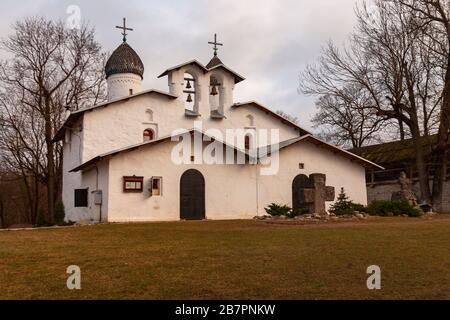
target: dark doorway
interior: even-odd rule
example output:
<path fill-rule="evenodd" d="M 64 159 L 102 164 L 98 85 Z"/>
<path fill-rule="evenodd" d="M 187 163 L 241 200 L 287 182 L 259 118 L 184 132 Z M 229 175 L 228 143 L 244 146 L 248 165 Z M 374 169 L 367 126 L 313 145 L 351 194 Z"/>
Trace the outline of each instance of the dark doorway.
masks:
<path fill-rule="evenodd" d="M 306 188 L 311 188 L 311 182 L 308 176 L 301 174 L 295 177 L 292 184 L 292 207 L 294 210 L 309 211 L 308 205 L 306 205 L 302 196 L 302 190 Z"/>
<path fill-rule="evenodd" d="M 205 213 L 205 181 L 203 175 L 197 170 L 192 169 L 187 171 L 182 175 L 180 183 L 180 216 L 182 220 L 202 220 L 206 218 Z"/>

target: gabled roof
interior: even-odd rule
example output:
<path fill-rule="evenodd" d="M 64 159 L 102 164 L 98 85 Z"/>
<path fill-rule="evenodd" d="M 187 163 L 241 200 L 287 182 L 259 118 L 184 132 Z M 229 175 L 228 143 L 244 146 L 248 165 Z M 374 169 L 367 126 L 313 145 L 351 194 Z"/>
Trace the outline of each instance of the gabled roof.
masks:
<path fill-rule="evenodd" d="M 208 72 L 208 69 L 202 64 L 198 61 L 194 59 L 176 66 L 169 68 L 166 70 L 161 74 L 157 77 L 159 78 L 163 77 L 167 75 L 172 71 L 177 70 L 185 66 L 192 65 L 197 65 L 204 73 Z"/>
<path fill-rule="evenodd" d="M 205 66 L 196 60 L 195 59 L 170 68 L 166 70 L 160 75 L 157 77 L 159 78 L 163 77 L 167 75 L 172 71 L 177 70 L 185 66 L 190 65 L 195 65 L 199 67 L 204 73 L 206 73 L 213 70 L 222 68 L 223 69 L 234 76 L 235 80 L 235 83 L 238 83 L 244 80 L 245 80 L 245 78 L 226 66 L 219 60 L 221 64 L 218 64 L 217 60 L 214 64 L 210 64 L 211 62 L 206 66 Z"/>
<path fill-rule="evenodd" d="M 248 101 L 250 102 L 246 102 L 236 103 L 232 105 L 232 108 L 236 108 L 243 107 L 253 106 L 274 117 L 278 119 L 283 123 L 288 125 L 300 131 L 301 135 L 310 134 L 310 132 L 304 129 L 295 123 L 287 119 L 275 112 L 259 103 L 255 101 Z"/>
<path fill-rule="evenodd" d="M 235 77 L 235 83 L 238 83 L 244 80 L 245 80 L 245 78 L 223 64 L 218 64 L 220 65 L 216 65 L 208 69 L 210 71 L 212 71 L 216 69 L 223 69 L 231 74 Z"/>
<path fill-rule="evenodd" d="M 150 147 L 171 139 L 175 137 L 181 136 L 186 133 L 198 133 L 209 137 L 211 141 L 217 141 L 225 146 L 233 149 L 236 151 L 249 156 L 248 152 L 240 149 L 225 142 L 219 140 L 211 136 L 204 133 L 204 132 L 197 129 L 190 129 L 176 135 L 168 135 L 155 140 L 150 141 L 137 144 L 102 154 L 91 159 L 77 167 L 69 171 L 72 172 L 76 172 L 90 167 L 96 163 L 104 159 L 123 153 L 128 152 L 144 147 Z"/>
<path fill-rule="evenodd" d="M 95 109 L 103 107 L 106 107 L 110 105 L 121 101 L 125 101 L 139 96 L 147 94 L 154 94 L 161 95 L 168 98 L 176 100 L 177 96 L 157 90 L 152 89 L 137 93 L 133 95 L 127 96 L 98 104 L 72 112 L 66 120 L 62 127 L 58 130 L 55 136 L 52 141 L 55 142 L 62 140 L 64 137 L 65 131 L 67 128 L 71 128 L 73 124 L 77 122 L 82 116 L 85 112 L 94 110 Z"/>
<path fill-rule="evenodd" d="M 311 143 L 319 147 L 325 148 L 334 153 L 356 162 L 367 168 L 374 168 L 383 170 L 384 168 L 370 161 L 356 155 L 352 153 L 339 148 L 314 137 L 310 133 L 301 137 L 295 138 L 280 142 L 278 145 L 271 145 L 258 148 L 257 153 L 257 159 L 263 158 L 275 152 L 279 152 L 282 149 L 287 148 L 299 142 L 303 141 Z M 198 133 L 209 137 L 211 141 L 217 141 L 225 146 L 233 149 L 237 152 L 243 153 L 246 157 L 254 157 L 252 151 L 240 149 L 223 141 L 217 139 L 197 129 L 191 129 L 174 136 L 170 135 L 154 140 L 137 144 L 102 154 L 93 158 L 73 169 L 69 172 L 75 172 L 86 169 L 105 159 L 119 154 L 129 152 L 144 147 L 150 147 L 171 139 L 174 137 L 180 136 L 186 133 Z"/>
<path fill-rule="evenodd" d="M 209 69 L 214 67 L 218 65 L 222 65 L 223 63 L 218 57 L 217 55 L 214 55 L 212 59 L 210 61 L 205 67 Z"/>
<path fill-rule="evenodd" d="M 374 168 L 384 170 L 384 168 L 375 163 L 364 158 L 347 151 L 323 141 L 309 134 L 303 136 L 283 141 L 278 145 L 271 145 L 264 147 L 258 148 L 259 159 L 272 153 L 291 146 L 299 142 L 304 141 L 311 143 L 315 145 L 329 150 L 334 153 L 344 157 L 352 161 L 355 161 L 367 168 Z"/>

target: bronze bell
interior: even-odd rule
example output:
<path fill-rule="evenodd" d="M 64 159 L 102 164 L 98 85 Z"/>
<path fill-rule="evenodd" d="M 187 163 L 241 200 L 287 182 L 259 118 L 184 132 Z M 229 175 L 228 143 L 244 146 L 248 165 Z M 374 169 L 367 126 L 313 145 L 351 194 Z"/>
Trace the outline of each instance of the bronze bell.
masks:
<path fill-rule="evenodd" d="M 216 85 L 214 85 L 212 86 L 211 95 L 214 96 L 218 94 L 218 93 Z"/>
<path fill-rule="evenodd" d="M 193 88 L 192 87 L 190 81 L 191 80 L 187 80 L 187 84 L 186 88 L 189 89 Z"/>
<path fill-rule="evenodd" d="M 193 101 L 192 98 L 191 94 L 189 92 L 186 102 L 191 103 Z"/>

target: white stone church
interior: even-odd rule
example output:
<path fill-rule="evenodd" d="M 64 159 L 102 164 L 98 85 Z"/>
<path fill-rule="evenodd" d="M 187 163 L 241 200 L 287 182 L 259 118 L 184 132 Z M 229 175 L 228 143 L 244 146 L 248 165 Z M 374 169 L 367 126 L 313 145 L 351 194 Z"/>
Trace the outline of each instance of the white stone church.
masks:
<path fill-rule="evenodd" d="M 131 222 L 218 219 L 248 219 L 265 214 L 265 207 L 272 203 L 285 204 L 295 208 L 325 211 L 335 200 L 335 192 L 343 186 L 351 200 L 363 204 L 367 203 L 365 168 L 379 166 L 360 157 L 319 140 L 306 130 L 257 102 L 236 102 L 233 97 L 233 89 L 245 79 L 223 63 L 217 56 L 217 40 L 214 41 L 214 56 L 206 66 L 194 59 L 170 68 L 158 76 L 168 78 L 168 92 L 141 88 L 145 68 L 140 58 L 127 42 L 124 28 L 124 41 L 112 54 L 105 67 L 109 97 L 106 102 L 70 113 L 63 126 L 57 133 L 54 140 L 63 142 L 63 199 L 67 220 L 82 222 Z M 184 128 L 193 141 L 200 136 L 200 149 L 207 150 L 213 143 L 216 151 L 222 148 L 236 160 L 240 155 L 244 162 L 217 161 L 213 163 L 202 160 L 198 150 L 181 150 L 184 163 L 175 162 L 172 155 L 182 139 L 176 133 Z M 246 135 L 225 141 L 207 132 L 223 133 L 224 138 L 229 129 L 241 129 Z M 262 170 L 267 167 L 269 159 L 278 161 L 275 173 L 262 175 Z M 268 139 L 259 139 L 263 132 L 277 132 Z M 323 200 L 323 208 L 314 205 Z"/>

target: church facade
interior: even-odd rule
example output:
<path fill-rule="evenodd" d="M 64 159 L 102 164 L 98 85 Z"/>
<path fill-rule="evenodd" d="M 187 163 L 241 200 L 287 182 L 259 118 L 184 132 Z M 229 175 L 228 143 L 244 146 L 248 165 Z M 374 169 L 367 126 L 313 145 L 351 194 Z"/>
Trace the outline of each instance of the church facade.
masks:
<path fill-rule="evenodd" d="M 367 204 L 365 168 L 380 168 L 375 164 L 351 153 L 321 141 L 302 128 L 255 101 L 245 102 L 234 102 L 233 89 L 245 79 L 224 64 L 217 56 L 216 41 L 213 59 L 206 66 L 195 59 L 168 69 L 159 75 L 168 79 L 168 92 L 141 89 L 144 72 L 144 66 L 140 58 L 124 39 L 123 43 L 112 53 L 105 67 L 109 97 L 106 102 L 70 113 L 54 140 L 63 142 L 63 199 L 67 220 L 91 222 L 128 222 L 221 219 L 246 219 L 265 214 L 265 207 L 272 203 L 286 204 L 298 209 L 311 208 L 321 193 L 326 193 L 326 209 L 335 201 L 334 189 L 345 188 L 347 194 L 354 202 Z"/>

